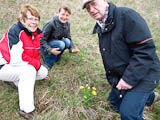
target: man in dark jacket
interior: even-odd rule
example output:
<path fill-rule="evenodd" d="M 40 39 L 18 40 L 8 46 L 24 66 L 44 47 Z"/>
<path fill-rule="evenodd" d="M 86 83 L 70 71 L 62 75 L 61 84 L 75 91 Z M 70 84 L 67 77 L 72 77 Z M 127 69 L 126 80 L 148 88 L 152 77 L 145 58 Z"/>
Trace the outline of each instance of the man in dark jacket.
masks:
<path fill-rule="evenodd" d="M 112 89 L 109 95 L 109 100 L 112 106 L 115 111 L 120 112 L 121 118 L 123 120 L 143 120 L 143 111 L 145 105 L 150 105 L 156 101 L 158 101 L 160 98 L 159 94 L 152 92 L 158 85 L 160 77 L 160 63 L 156 53 L 155 45 L 153 41 L 152 37 L 146 22 L 137 12 L 129 8 L 123 7 L 117 7 L 113 4 L 106 1 L 108 0 L 83 0 L 83 10 L 85 7 L 89 14 L 92 18 L 97 20 L 96 24 L 94 28 L 93 33 L 98 33 L 99 43 L 99 47 L 103 62 L 106 73 L 107 79 L 112 87 Z"/>
<path fill-rule="evenodd" d="M 78 53 L 79 51 L 80 50 L 76 49 L 71 39 L 70 30 L 70 23 L 68 21 L 71 14 L 71 12 L 69 8 L 67 7 L 61 7 L 59 10 L 58 16 L 54 17 L 50 20 L 48 20 L 45 24 L 43 28 L 44 37 L 41 40 L 41 47 L 43 52 L 46 53 L 44 60 L 45 65 L 49 70 L 54 64 L 54 63 L 60 60 L 61 56 L 65 50 L 65 49 L 69 48 L 71 53 Z"/>

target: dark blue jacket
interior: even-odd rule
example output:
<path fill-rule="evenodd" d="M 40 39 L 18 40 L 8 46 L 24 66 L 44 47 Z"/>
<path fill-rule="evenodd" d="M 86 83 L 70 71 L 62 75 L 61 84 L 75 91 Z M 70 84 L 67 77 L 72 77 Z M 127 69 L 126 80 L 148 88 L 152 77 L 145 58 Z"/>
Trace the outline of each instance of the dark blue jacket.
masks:
<path fill-rule="evenodd" d="M 106 21 L 105 29 L 103 32 L 97 22 L 94 28 L 93 33 L 98 33 L 99 41 L 99 46 L 105 69 L 107 78 L 110 84 L 114 87 L 115 87 L 119 80 L 121 78 L 129 84 L 133 86 L 132 90 L 146 92 L 151 91 L 156 87 L 157 87 L 160 77 L 160 63 L 156 53 L 155 45 L 148 27 L 147 24 L 143 18 L 135 11 L 131 9 L 124 7 L 117 7 L 113 4 L 109 2 L 109 10 L 108 17 Z"/>

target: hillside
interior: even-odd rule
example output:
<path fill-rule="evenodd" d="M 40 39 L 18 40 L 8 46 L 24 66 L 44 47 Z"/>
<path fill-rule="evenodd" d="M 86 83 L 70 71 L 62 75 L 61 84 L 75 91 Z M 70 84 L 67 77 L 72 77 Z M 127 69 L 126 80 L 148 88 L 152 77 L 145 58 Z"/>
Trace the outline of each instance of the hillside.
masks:
<path fill-rule="evenodd" d="M 57 65 L 56 63 L 49 73 L 50 79 L 41 81 L 37 81 L 35 87 L 35 102 L 37 109 L 37 113 L 35 116 L 34 120 L 120 120 L 120 116 L 109 108 L 107 98 L 110 88 L 105 77 L 105 74 L 101 58 L 98 47 L 98 40 L 96 35 L 91 35 L 92 31 L 95 21 L 90 17 L 86 11 L 81 9 L 81 0 L 0 0 L 0 38 L 2 38 L 4 33 L 11 25 L 17 21 L 16 18 L 18 14 L 20 7 L 25 4 L 31 4 L 37 8 L 41 15 L 40 28 L 42 29 L 43 24 L 49 19 L 56 15 L 60 6 L 66 5 L 70 7 L 72 11 L 72 14 L 70 19 L 71 27 L 71 32 L 73 41 L 76 46 L 80 49 L 80 53 L 74 55 L 66 51 L 61 60 Z M 160 57 L 160 18 L 160 0 L 109 0 L 114 3 L 115 3 L 119 6 L 124 6 L 132 8 L 139 12 L 146 20 L 149 26 L 156 44 L 158 56 Z M 16 90 L 7 85 L 0 81 L 0 120 L 21 120 L 18 114 L 19 109 L 18 102 L 18 94 Z M 79 87 L 87 84 L 92 87 L 96 87 L 97 94 L 95 98 L 92 102 L 91 107 L 86 106 L 82 101 L 82 96 L 81 96 Z M 157 103 L 153 109 L 145 108 L 144 116 L 145 120 L 160 120 L 160 103 Z M 155 90 L 160 92 L 160 86 Z"/>

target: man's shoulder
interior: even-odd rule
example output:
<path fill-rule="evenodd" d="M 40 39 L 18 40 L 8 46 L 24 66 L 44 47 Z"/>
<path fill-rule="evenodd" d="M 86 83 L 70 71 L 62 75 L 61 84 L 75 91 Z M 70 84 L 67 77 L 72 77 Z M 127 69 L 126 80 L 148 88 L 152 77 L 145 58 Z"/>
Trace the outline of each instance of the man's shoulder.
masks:
<path fill-rule="evenodd" d="M 54 22 L 53 24 L 54 20 L 54 18 L 50 18 L 52 19 L 47 20 L 47 22 L 45 22 L 44 26 L 43 24 L 43 30 L 42 31 L 47 28 L 48 30 L 48 28 L 53 26 Z"/>
<path fill-rule="evenodd" d="M 116 11 L 122 14 L 127 14 L 135 12 L 137 12 L 131 8 L 125 7 L 118 7 L 117 6 Z"/>
<path fill-rule="evenodd" d="M 129 11 L 133 11 L 133 9 L 126 7 L 117 7 L 116 10 L 116 12 L 120 12 L 125 14 L 126 13 Z"/>
<path fill-rule="evenodd" d="M 47 24 L 51 24 L 53 22 L 53 18 L 48 20 L 47 20 L 44 25 L 45 27 Z"/>

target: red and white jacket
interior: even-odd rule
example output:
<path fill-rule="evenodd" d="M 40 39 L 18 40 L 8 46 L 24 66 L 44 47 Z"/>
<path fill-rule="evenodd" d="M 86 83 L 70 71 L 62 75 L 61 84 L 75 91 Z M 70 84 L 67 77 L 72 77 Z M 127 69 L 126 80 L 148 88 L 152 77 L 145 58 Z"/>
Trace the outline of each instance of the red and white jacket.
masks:
<path fill-rule="evenodd" d="M 40 38 L 44 36 L 43 35 L 40 29 L 37 29 L 36 32 L 33 33 L 31 32 L 26 28 L 25 28 L 21 22 L 16 23 L 18 24 L 13 24 L 9 30 L 7 30 L 7 31 L 3 37 L 0 41 L 0 65 L 7 64 L 17 65 L 22 64 L 29 64 L 35 67 L 36 71 L 37 70 L 39 69 L 41 64 L 40 59 L 39 51 L 40 47 Z"/>

